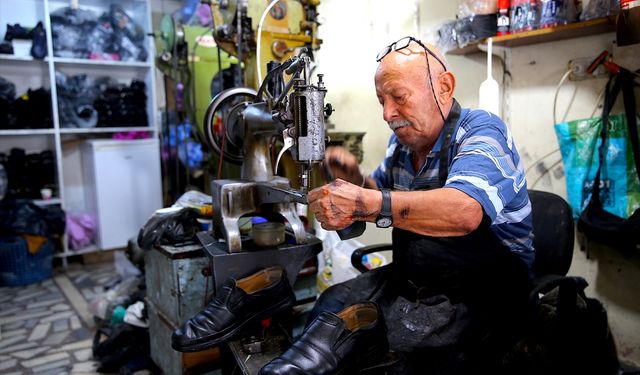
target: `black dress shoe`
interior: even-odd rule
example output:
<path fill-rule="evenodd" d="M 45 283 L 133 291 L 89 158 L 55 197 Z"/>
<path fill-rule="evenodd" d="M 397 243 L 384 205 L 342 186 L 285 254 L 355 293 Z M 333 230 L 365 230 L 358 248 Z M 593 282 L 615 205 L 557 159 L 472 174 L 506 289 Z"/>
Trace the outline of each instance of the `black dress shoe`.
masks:
<path fill-rule="evenodd" d="M 337 314 L 326 312 L 321 313 L 307 328 L 301 337 L 286 351 L 279 357 L 273 360 L 260 370 L 259 375 L 310 375 L 353 374 L 364 371 L 369 368 L 376 367 L 379 362 L 383 361 L 388 350 L 388 345 L 385 324 L 377 304 L 370 302 L 364 302 L 348 307 Z"/>
<path fill-rule="evenodd" d="M 291 307 L 295 300 L 295 296 L 284 271 L 281 267 L 276 266 L 265 269 L 245 278 L 236 281 L 232 279 L 227 280 L 218 295 L 207 305 L 203 311 L 187 321 L 172 334 L 172 347 L 176 350 L 182 352 L 189 352 L 200 351 L 229 341 L 249 323 L 257 321 L 283 311 Z"/>

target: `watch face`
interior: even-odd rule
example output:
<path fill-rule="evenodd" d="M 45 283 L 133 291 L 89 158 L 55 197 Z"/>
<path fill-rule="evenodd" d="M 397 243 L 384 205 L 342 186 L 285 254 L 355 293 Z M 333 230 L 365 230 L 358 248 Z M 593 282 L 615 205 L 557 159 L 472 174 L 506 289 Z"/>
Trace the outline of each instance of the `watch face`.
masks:
<path fill-rule="evenodd" d="M 390 227 L 392 223 L 392 219 L 388 217 L 382 217 L 378 219 L 377 218 L 376 225 L 379 227 L 385 228 Z"/>

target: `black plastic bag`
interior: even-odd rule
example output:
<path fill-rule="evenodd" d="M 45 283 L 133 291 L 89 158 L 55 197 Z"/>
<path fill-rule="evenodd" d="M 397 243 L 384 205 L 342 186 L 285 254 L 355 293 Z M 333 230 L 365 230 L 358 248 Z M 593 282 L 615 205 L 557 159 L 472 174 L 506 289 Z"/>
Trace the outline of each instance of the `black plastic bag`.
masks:
<path fill-rule="evenodd" d="M 200 225 L 197 220 L 199 213 L 196 209 L 190 208 L 182 208 L 180 209 L 171 209 L 154 213 L 140 231 L 138 238 L 138 245 L 144 249 L 151 249 L 155 244 L 172 245 L 183 244 L 194 240 L 196 234 L 200 229 Z"/>
<path fill-rule="evenodd" d="M 140 328 L 125 323 L 121 323 L 113 326 L 104 326 L 99 328 L 94 337 L 92 349 L 94 359 L 100 363 L 96 372 L 105 373 L 117 373 L 131 361 L 137 361 L 142 358 L 148 358 L 150 354 L 149 331 L 147 328 Z"/>
<path fill-rule="evenodd" d="M 0 235 L 20 235 L 24 234 L 48 237 L 55 235 L 63 235 L 65 228 L 65 214 L 63 210 L 56 206 L 40 207 L 36 205 L 31 201 L 26 199 L 18 199 L 16 200 L 5 200 L 0 203 Z"/>

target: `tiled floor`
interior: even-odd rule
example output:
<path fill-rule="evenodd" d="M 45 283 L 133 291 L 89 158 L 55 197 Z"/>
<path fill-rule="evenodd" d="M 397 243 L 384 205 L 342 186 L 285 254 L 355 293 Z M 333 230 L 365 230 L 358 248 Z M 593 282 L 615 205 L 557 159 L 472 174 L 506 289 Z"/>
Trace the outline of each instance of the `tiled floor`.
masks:
<path fill-rule="evenodd" d="M 66 269 L 57 271 L 53 278 L 42 282 L 23 287 L 0 287 L 0 374 L 82 374 L 95 373 L 96 363 L 92 361 L 92 342 L 95 330 L 95 326 L 92 315 L 89 311 L 89 303 L 97 293 L 102 292 L 102 286 L 117 277 L 112 262 L 95 265 L 82 265 L 73 264 Z"/>

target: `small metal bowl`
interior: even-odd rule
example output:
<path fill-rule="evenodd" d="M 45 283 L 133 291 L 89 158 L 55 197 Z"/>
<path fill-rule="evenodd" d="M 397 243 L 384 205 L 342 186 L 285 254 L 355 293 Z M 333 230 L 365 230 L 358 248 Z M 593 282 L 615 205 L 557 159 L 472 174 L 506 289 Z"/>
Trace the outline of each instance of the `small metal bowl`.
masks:
<path fill-rule="evenodd" d="M 269 222 L 252 225 L 251 236 L 253 241 L 257 246 L 264 247 L 275 247 L 285 242 L 285 226 L 283 223 Z"/>

